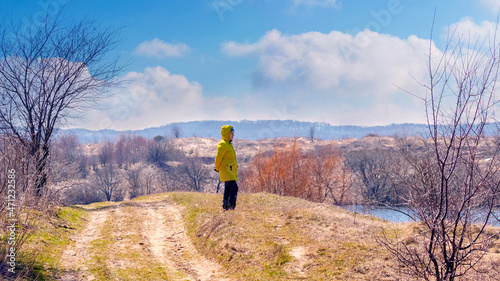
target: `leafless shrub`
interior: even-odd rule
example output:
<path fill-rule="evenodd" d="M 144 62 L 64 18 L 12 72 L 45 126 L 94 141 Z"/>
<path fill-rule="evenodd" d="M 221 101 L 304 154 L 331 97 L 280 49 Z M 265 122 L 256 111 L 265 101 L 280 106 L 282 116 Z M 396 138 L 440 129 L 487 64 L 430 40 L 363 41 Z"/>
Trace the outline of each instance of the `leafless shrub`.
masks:
<path fill-rule="evenodd" d="M 144 155 L 146 154 L 146 149 L 148 144 L 147 140 L 143 137 L 135 135 L 126 138 L 127 148 L 124 150 L 129 153 L 128 158 L 130 164 L 134 164 L 144 159 Z"/>
<path fill-rule="evenodd" d="M 137 163 L 141 161 L 145 160 L 145 157 L 148 145 L 148 141 L 144 138 L 136 135 L 122 134 L 114 146 L 112 157 L 117 165 L 118 163 L 118 168 L 122 168 L 125 169 L 129 166 Z"/>
<path fill-rule="evenodd" d="M 363 204 L 368 205 L 390 205 L 394 206 L 400 204 L 401 198 L 405 188 L 398 188 L 391 178 L 391 170 L 395 156 L 395 151 L 379 149 L 363 149 L 348 152 L 346 155 L 346 162 L 352 172 L 356 193 L 360 195 Z"/>
<path fill-rule="evenodd" d="M 347 166 L 345 165 L 340 151 L 332 145 L 328 145 L 326 146 L 318 147 L 310 153 L 312 160 L 312 166 L 310 167 L 312 174 L 312 185 L 317 185 L 316 189 L 325 191 L 322 201 L 323 202 L 330 199 L 331 203 L 338 205 L 351 203 L 351 185 L 352 187 L 351 173 Z"/>
<path fill-rule="evenodd" d="M 500 59 L 500 47 L 495 40 L 495 34 L 488 38 L 474 42 L 467 41 L 462 35 L 452 34 L 447 43 L 445 51 L 438 57 L 431 43 L 428 58 L 429 80 L 420 84 L 426 89 L 427 95 L 421 99 L 425 102 L 428 125 L 428 136 L 419 140 L 421 150 L 408 149 L 410 143 L 400 142 L 401 159 L 397 162 L 400 168 L 395 178 L 407 187 L 406 206 L 410 215 L 422 224 L 415 238 L 415 243 L 409 244 L 386 237 L 379 240 L 402 264 L 410 275 L 427 280 L 451 280 L 469 276 L 472 272 L 484 276 L 479 270 L 482 261 L 495 241 L 499 239 L 498 231 L 490 232 L 486 231 L 488 223 L 495 219 L 495 207 L 499 205 L 500 185 L 500 159 L 499 155 L 500 143 L 490 146 L 489 156 L 487 160 L 480 156 L 481 148 L 488 139 L 488 123 L 495 121 L 494 116 L 498 103 L 495 84 L 499 73 Z M 498 135 L 498 127 L 494 127 L 494 133 Z"/>
<path fill-rule="evenodd" d="M 170 167 L 169 169 L 164 170 L 160 170 L 157 175 L 157 181 L 158 192 L 168 192 L 178 190 L 176 182 L 176 176 L 174 172 L 174 168 Z"/>
<path fill-rule="evenodd" d="M 152 167 L 147 167 L 141 171 L 142 182 L 143 188 L 142 188 L 145 195 L 156 193 L 156 189 L 157 185 L 156 186 L 157 180 L 157 170 L 156 170 Z"/>
<path fill-rule="evenodd" d="M 165 166 L 165 162 L 170 161 L 180 160 L 184 156 L 183 152 L 174 146 L 170 141 L 161 139 L 156 139 L 158 140 L 153 140 L 149 142 L 147 147 L 146 154 L 146 161 L 159 167 Z"/>
<path fill-rule="evenodd" d="M 3 168 L 0 171 L 0 195 L 2 199 L 0 202 L 0 235 L 0 252 L 5 253 L 2 257 L 0 264 L 4 265 L 10 261 L 6 253 L 10 252 L 11 247 L 15 248 L 16 260 L 25 254 L 25 244 L 29 238 L 37 229 L 39 223 L 44 220 L 48 219 L 54 213 L 56 201 L 52 192 L 46 192 L 41 196 L 37 196 L 34 186 L 34 172 L 35 166 L 30 156 L 18 139 L 11 136 L 0 134 L 0 164 Z M 30 269 L 30 258 L 25 258 L 23 266 L 20 262 L 15 263 L 17 267 L 16 276 L 24 276 Z M 19 267 L 27 266 L 20 272 Z M 4 277 L 0 271 L 0 278 Z M 16 233 L 12 237 L 10 233 Z"/>
<path fill-rule="evenodd" d="M 79 155 L 78 160 L 78 171 L 81 178 L 83 179 L 87 178 L 88 173 L 87 168 L 89 160 L 88 161 L 88 156 L 81 154 L 83 155 Z"/>
<path fill-rule="evenodd" d="M 113 157 L 116 163 L 121 170 L 122 166 L 123 168 L 125 163 L 125 167 L 128 159 L 125 149 L 126 149 L 126 145 L 124 140 L 121 137 L 116 144 L 114 148 Z"/>
<path fill-rule="evenodd" d="M 80 146 L 81 146 L 77 136 L 73 134 L 69 134 L 71 135 L 63 135 L 57 139 L 56 143 L 55 143 L 57 151 L 58 149 L 59 151 L 58 155 L 59 154 L 63 160 L 67 163 L 71 163 L 76 162 L 80 154 L 79 152 Z"/>
<path fill-rule="evenodd" d="M 95 188 L 92 182 L 88 181 L 84 181 L 73 186 L 64 191 L 63 198 L 63 203 L 67 205 L 84 204 L 89 204 L 97 202 L 101 202 L 106 201 L 106 197 L 102 192 Z"/>

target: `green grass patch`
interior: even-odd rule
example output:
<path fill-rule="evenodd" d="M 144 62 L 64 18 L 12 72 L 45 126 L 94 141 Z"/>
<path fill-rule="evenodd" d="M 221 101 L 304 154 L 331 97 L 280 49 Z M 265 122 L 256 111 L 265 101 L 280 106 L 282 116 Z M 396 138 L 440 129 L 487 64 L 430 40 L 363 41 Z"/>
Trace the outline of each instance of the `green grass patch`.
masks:
<path fill-rule="evenodd" d="M 60 259 L 66 247 L 71 243 L 70 236 L 75 233 L 85 225 L 86 212 L 82 209 L 71 207 L 60 207 L 47 214 L 43 214 L 38 211 L 30 211 L 28 220 L 29 230 L 26 241 L 21 248 L 16 250 L 16 276 L 25 276 L 19 280 L 53 280 L 53 276 L 58 273 L 60 265 Z M 16 229 L 18 237 L 25 230 L 24 227 L 18 226 Z M 1 243 L 8 243 L 2 239 Z M 24 218 L 27 214 L 22 215 Z M 4 237 L 3 233 L 0 237 Z"/>

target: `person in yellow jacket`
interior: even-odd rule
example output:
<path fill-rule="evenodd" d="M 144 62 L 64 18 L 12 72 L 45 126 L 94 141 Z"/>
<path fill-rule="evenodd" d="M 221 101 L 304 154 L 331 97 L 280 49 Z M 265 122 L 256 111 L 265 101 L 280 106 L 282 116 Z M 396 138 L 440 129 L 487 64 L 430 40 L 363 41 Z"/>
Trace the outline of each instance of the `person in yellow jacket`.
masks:
<path fill-rule="evenodd" d="M 224 182 L 225 188 L 223 198 L 223 204 L 222 206 L 224 210 L 230 210 L 235 208 L 237 196 L 238 188 L 237 182 L 238 178 L 237 166 L 237 161 L 235 151 L 232 145 L 232 141 L 234 136 L 234 131 L 233 127 L 229 125 L 226 125 L 221 128 L 222 141 L 217 145 L 217 153 L 215 159 L 215 169 L 219 174 L 221 182 Z"/>

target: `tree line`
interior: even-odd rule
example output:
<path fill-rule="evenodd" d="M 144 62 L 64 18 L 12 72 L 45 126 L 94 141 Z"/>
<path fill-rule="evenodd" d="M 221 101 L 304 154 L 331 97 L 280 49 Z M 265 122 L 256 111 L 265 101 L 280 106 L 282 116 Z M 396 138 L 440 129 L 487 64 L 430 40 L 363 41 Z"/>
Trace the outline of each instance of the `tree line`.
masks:
<path fill-rule="evenodd" d="M 216 185 L 216 178 L 205 159 L 194 153 L 183 152 L 167 138 L 162 136 L 157 136 L 152 139 L 134 135 L 122 135 L 116 142 L 106 141 L 97 144 L 84 146 L 79 144 L 78 139 L 73 135 L 67 135 L 59 138 L 54 147 L 54 157 L 66 167 L 72 170 L 73 174 L 65 174 L 66 182 L 70 182 L 63 191 L 63 199 L 66 204 L 86 204 L 101 201 L 122 201 L 125 197 L 131 199 L 136 197 L 160 192 L 177 191 L 182 190 L 204 192 Z M 95 151 L 83 151 L 92 147 Z M 71 175 L 75 181 L 68 181 Z"/>

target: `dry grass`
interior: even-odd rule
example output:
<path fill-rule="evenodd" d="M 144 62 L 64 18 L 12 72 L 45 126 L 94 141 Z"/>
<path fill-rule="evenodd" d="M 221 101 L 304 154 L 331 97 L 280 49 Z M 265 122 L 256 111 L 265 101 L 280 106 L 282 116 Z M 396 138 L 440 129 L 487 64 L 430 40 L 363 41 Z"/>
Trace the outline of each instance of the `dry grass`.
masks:
<path fill-rule="evenodd" d="M 186 207 L 185 217 L 190 236 L 200 251 L 219 262 L 239 280 L 349 280 L 397 280 L 399 274 L 398 267 L 389 254 L 377 244 L 375 237 L 381 233 L 382 227 L 403 233 L 406 225 L 384 222 L 371 217 L 349 213 L 339 208 L 323 204 L 317 204 L 290 197 L 281 197 L 266 193 L 254 194 L 240 194 L 236 211 L 222 212 L 220 205 L 221 197 L 213 194 L 173 193 L 171 195 L 177 203 Z"/>
<path fill-rule="evenodd" d="M 142 205 L 174 201 L 181 208 L 188 236 L 202 255 L 221 265 L 229 280 L 408 280 L 403 270 L 390 254 L 376 242 L 376 237 L 380 237 L 383 228 L 388 238 L 397 238 L 407 244 L 417 243 L 413 236 L 420 230 L 417 224 L 394 224 L 371 217 L 352 213 L 330 205 L 313 203 L 292 197 L 282 197 L 265 193 L 239 195 L 236 211 L 221 211 L 221 194 L 191 193 L 166 193 L 140 197 L 128 202 L 114 203 L 98 203 L 76 208 L 61 208 L 57 224 L 69 226 L 69 228 L 46 224 L 31 239 L 28 247 L 35 253 L 44 253 L 37 257 L 39 280 L 53 280 L 60 269 L 59 257 L 66 247 L 71 244 L 70 236 L 81 231 L 90 212 L 106 210 L 108 215 L 104 223 L 99 225 L 99 235 L 93 237 L 88 249 L 88 258 L 83 265 L 97 280 L 184 280 L 185 276 L 180 272 L 169 270 L 153 255 L 140 218 Z M 475 269 L 489 271 L 489 277 L 481 276 L 482 280 L 498 280 L 500 261 L 500 241 L 496 241 L 491 250 Z M 479 274 L 472 272 L 469 278 L 460 280 L 479 280 Z M 489 233 L 494 234 L 499 230 L 491 227 Z"/>

